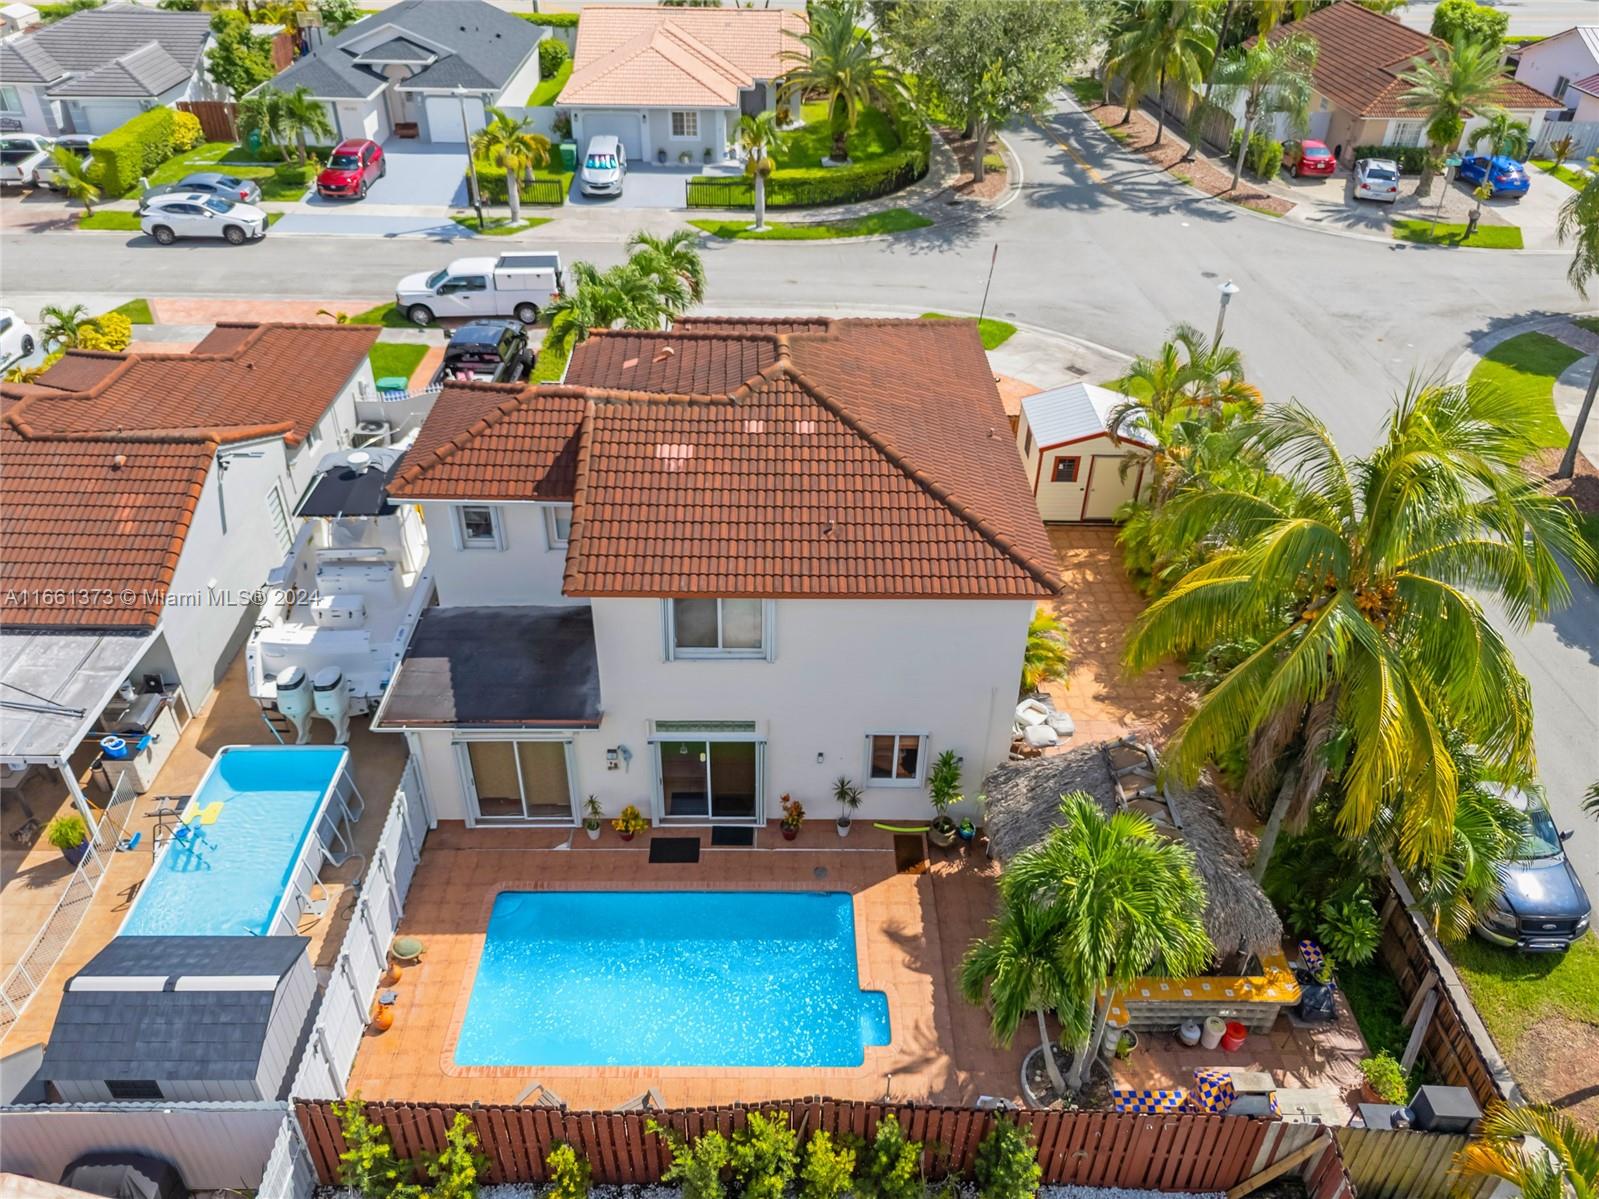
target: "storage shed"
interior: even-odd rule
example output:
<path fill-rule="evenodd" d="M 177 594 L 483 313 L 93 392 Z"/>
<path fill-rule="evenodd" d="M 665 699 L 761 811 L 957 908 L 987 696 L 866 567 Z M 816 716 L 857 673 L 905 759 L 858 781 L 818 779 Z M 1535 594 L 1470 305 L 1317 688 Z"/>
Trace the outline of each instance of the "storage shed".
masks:
<path fill-rule="evenodd" d="M 1016 440 L 1041 516 L 1047 522 L 1110 521 L 1119 505 L 1143 495 L 1147 464 L 1139 458 L 1129 462 L 1130 452 L 1154 450 L 1153 437 L 1142 423 L 1127 422 L 1118 435 L 1111 432 L 1111 412 L 1127 401 L 1126 395 L 1100 387 L 1077 382 L 1022 398 Z"/>
<path fill-rule="evenodd" d="M 117 1100 L 242 1101 L 279 1099 L 316 995 L 316 979 L 306 951 L 308 937 L 123 936 L 115 938 L 67 983 L 37 1077 L 63 1103 Z"/>

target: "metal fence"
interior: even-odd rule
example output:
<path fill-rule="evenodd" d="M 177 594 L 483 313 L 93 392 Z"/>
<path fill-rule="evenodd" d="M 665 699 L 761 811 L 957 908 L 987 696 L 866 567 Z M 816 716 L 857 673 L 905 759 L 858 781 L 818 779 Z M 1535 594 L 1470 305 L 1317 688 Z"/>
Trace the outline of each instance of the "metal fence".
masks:
<path fill-rule="evenodd" d="M 1579 160 L 1599 153 L 1599 122 L 1550 122 L 1546 121 L 1541 128 L 1534 152 L 1529 156 L 1535 158 L 1548 157 L 1553 144 L 1568 136 L 1572 138 L 1573 145 L 1568 157 Z"/>
<path fill-rule="evenodd" d="M 134 809 L 135 794 L 127 775 L 120 778 L 88 844 L 88 852 L 67 881 L 56 904 L 30 944 L 0 986 L 0 1037 L 4 1036 L 16 1022 L 76 932 L 104 876 L 108 855 L 113 854 Z"/>
<path fill-rule="evenodd" d="M 563 179 L 535 178 L 532 182 L 522 183 L 520 196 L 523 203 L 534 205 L 559 206 L 565 204 L 567 189 Z"/>
<path fill-rule="evenodd" d="M 365 876 L 360 885 L 357 903 L 327 986 L 290 1094 L 298 1098 L 319 1099 L 342 1097 L 368 1019 L 374 991 L 387 964 L 388 949 L 397 930 L 427 830 L 417 759 L 410 759 L 405 768 Z"/>
<path fill-rule="evenodd" d="M 1454 1155 L 1472 1140 L 1467 1134 L 1443 1134 L 1412 1130 L 1337 1128 L 1335 1132 L 1346 1169 L 1361 1199 L 1487 1199 L 1496 1190 L 1496 1179 L 1471 1180 L 1454 1177 L 1451 1172 Z"/>

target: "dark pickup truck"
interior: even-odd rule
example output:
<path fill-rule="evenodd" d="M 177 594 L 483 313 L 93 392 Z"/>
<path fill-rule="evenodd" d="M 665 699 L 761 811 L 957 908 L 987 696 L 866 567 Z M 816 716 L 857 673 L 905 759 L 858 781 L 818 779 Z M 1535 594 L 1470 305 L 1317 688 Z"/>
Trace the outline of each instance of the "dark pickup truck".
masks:
<path fill-rule="evenodd" d="M 462 326 L 451 335 L 443 361 L 430 383 L 436 387 L 455 381 L 492 382 L 517 382 L 527 377 L 536 359 L 535 351 L 530 347 L 526 328 L 516 320 L 478 320 Z"/>

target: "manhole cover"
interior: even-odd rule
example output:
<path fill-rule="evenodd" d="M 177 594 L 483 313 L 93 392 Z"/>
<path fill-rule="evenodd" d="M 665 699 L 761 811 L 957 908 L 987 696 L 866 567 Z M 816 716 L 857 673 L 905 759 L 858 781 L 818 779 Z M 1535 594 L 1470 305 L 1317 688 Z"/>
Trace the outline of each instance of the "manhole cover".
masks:
<path fill-rule="evenodd" d="M 828 869 L 824 866 L 818 866 L 813 869 L 813 876 L 819 880 L 825 879 L 828 875 Z"/>

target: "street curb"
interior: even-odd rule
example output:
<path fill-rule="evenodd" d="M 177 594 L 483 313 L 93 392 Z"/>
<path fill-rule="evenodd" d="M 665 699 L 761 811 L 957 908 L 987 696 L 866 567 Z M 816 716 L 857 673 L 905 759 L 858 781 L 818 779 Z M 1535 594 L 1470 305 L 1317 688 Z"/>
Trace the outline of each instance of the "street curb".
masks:
<path fill-rule="evenodd" d="M 1599 309 L 1562 315 L 1535 317 L 1512 323 L 1474 340 L 1451 360 L 1445 369 L 1446 376 L 1450 381 L 1463 382 L 1469 375 L 1469 370 L 1462 369 L 1462 363 L 1469 358 L 1480 362 L 1493 346 L 1488 346 L 1481 350 L 1477 349 L 1492 337 L 1494 346 L 1528 332 L 1544 332 L 1552 326 L 1571 323 L 1574 319 L 1589 317 L 1599 318 Z"/>

